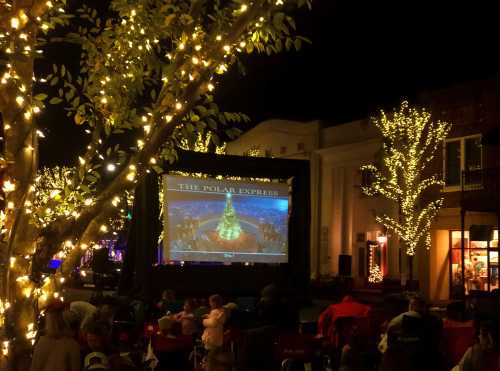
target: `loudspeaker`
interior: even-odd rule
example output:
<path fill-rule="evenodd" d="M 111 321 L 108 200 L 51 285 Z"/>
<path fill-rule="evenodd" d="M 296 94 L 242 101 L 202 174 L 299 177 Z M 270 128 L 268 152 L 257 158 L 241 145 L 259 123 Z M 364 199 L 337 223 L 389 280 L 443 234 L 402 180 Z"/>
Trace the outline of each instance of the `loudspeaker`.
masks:
<path fill-rule="evenodd" d="M 339 257 L 339 275 L 342 276 L 350 276 L 351 274 L 352 256 L 350 255 L 340 254 Z"/>
<path fill-rule="evenodd" d="M 469 229 L 469 240 L 472 241 L 491 241 L 493 238 L 493 227 L 490 225 L 471 225 Z"/>
<path fill-rule="evenodd" d="M 107 269 L 108 257 L 108 249 L 106 248 L 103 248 L 99 249 L 95 249 L 93 252 L 92 264 L 92 268 L 93 272 L 98 273 L 106 273 Z"/>

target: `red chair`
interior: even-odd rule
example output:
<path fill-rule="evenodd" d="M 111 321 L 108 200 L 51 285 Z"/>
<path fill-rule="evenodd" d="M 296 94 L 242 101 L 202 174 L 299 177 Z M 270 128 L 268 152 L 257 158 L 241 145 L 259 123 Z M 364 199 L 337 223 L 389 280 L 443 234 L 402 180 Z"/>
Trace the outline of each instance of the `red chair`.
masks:
<path fill-rule="evenodd" d="M 291 359 L 304 362 L 312 362 L 317 349 L 321 348 L 318 340 L 311 335 L 301 334 L 283 334 L 279 336 L 275 345 L 275 353 L 277 361 L 281 362 L 287 359 Z"/>

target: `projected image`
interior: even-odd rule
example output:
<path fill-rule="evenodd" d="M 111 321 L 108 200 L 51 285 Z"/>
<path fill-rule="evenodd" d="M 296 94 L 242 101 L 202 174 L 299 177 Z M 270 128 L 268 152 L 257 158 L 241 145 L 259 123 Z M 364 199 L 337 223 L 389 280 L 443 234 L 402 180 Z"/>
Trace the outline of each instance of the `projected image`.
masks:
<path fill-rule="evenodd" d="M 275 183 L 220 181 L 212 179 L 202 179 L 186 177 L 165 176 L 166 189 L 165 196 L 167 215 L 165 229 L 164 260 L 180 261 L 284 263 L 288 262 L 288 185 Z"/>

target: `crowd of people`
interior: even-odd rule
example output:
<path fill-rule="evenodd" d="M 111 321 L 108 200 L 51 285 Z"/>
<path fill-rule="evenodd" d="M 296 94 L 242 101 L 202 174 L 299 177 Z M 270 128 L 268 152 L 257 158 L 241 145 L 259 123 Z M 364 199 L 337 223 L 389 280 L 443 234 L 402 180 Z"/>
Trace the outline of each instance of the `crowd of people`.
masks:
<path fill-rule="evenodd" d="M 400 305 L 403 300 L 388 302 L 388 307 L 380 309 L 360 302 L 349 295 L 330 305 L 319 316 L 314 330 L 299 326 L 297 304 L 272 284 L 263 289 L 259 301 L 224 302 L 220 295 L 215 294 L 207 298 L 187 298 L 179 301 L 172 290 L 165 290 L 158 302 L 149 305 L 137 300 L 121 304 L 117 299 L 99 297 L 91 302 L 75 301 L 68 304 L 55 300 L 46 308 L 33 354 L 31 371 L 71 371 L 94 370 L 122 371 L 157 370 L 204 370 L 208 371 L 231 370 L 287 370 L 394 371 L 487 371 L 500 370 L 500 327 L 493 317 L 471 320 L 463 302 L 450 303 L 444 318 L 431 313 L 421 296 L 409 297 L 406 310 Z"/>
<path fill-rule="evenodd" d="M 340 303 L 330 305 L 321 315 L 318 322 L 318 331 L 317 338 L 324 339 L 323 347 L 329 348 L 329 353 L 334 360 L 334 368 L 343 371 L 363 371 L 368 370 L 391 371 L 418 371 L 422 370 L 437 371 L 491 371 L 500 370 L 500 323 L 494 317 L 486 318 L 467 319 L 473 313 L 467 313 L 464 302 L 453 302 L 448 305 L 444 318 L 430 312 L 424 299 L 416 295 L 409 298 L 407 310 L 385 320 L 383 314 L 389 314 L 391 310 L 379 313 L 383 316 L 374 315 L 370 306 L 357 302 L 350 296 L 345 296 Z M 393 310 L 398 307 L 397 303 L 391 303 Z M 377 350 L 372 349 L 375 344 Z"/>

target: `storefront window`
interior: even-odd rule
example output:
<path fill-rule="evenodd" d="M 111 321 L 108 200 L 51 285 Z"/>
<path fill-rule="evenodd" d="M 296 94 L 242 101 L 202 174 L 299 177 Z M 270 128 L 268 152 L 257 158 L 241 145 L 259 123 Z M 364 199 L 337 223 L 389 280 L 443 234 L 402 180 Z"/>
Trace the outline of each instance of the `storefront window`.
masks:
<path fill-rule="evenodd" d="M 493 240 L 488 242 L 484 241 L 469 241 L 469 232 L 465 230 L 464 235 L 464 281 L 462 284 L 462 266 L 461 231 L 452 231 L 450 236 L 451 258 L 451 284 L 452 296 L 459 296 L 464 287 L 466 296 L 473 290 L 487 291 L 499 288 L 498 251 L 498 230 L 494 230 Z"/>

